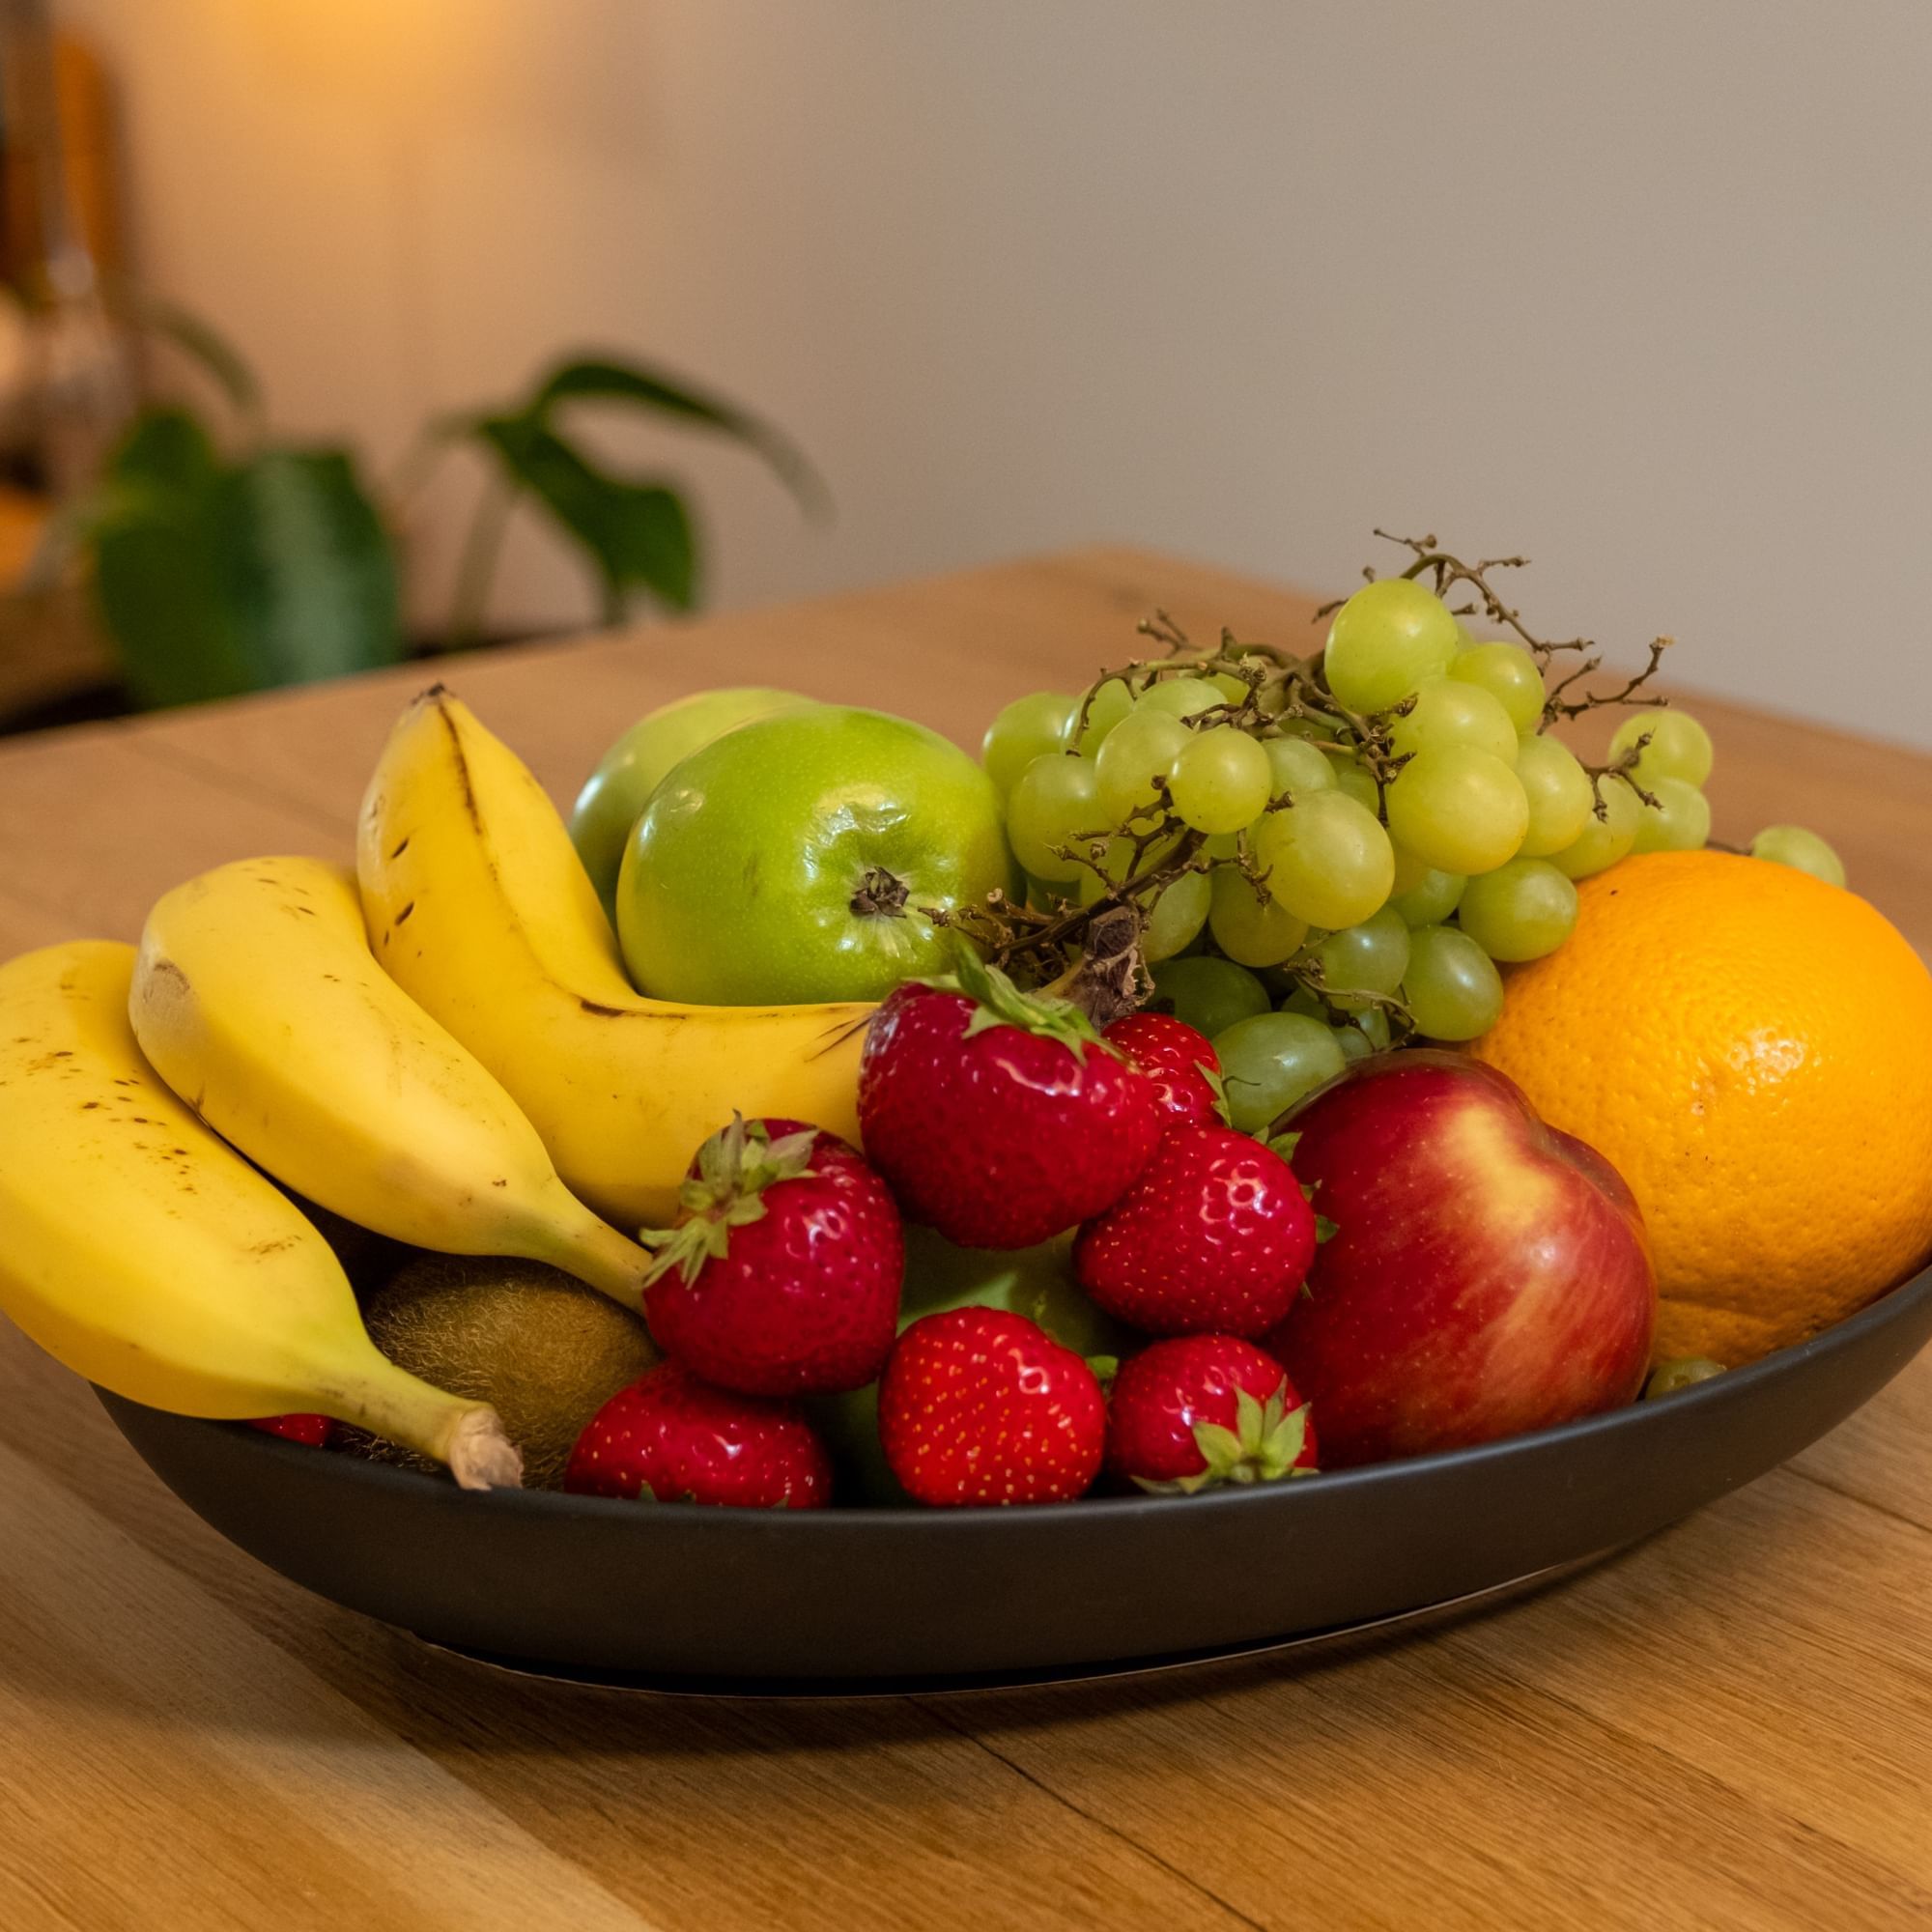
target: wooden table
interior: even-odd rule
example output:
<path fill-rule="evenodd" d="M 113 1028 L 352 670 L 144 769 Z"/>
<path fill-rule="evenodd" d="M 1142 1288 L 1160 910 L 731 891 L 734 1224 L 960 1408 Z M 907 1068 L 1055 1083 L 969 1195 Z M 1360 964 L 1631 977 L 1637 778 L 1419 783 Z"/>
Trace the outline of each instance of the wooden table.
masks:
<path fill-rule="evenodd" d="M 10 1331 L 0 1338 L 0 1927 L 254 1932 L 603 1932 L 603 1928 L 1285 1927 L 1922 1927 L 1932 1916 L 1932 1358 L 1801 1461 L 1571 1585 L 1420 1640 L 1069 1690 L 817 1706 L 620 1697 L 498 1679 L 311 1599 L 249 1563 L 175 1504 L 118 1439 L 85 1390 Z M 1201 633 L 1300 634 L 1308 599 L 1145 554 L 1092 551 L 778 611 L 502 654 L 454 667 L 451 680 L 564 797 L 621 724 L 675 694 L 718 682 L 777 683 L 918 715 L 970 743 L 1004 698 L 1037 686 L 1068 687 L 1131 652 L 1133 620 L 1157 602 Z M 419 673 L 0 747 L 0 954 L 78 933 L 131 937 L 159 890 L 215 862 L 273 850 L 347 854 L 354 808 L 384 733 Z M 1863 888 L 1925 949 L 1932 948 L 1932 761 L 1706 702 L 1720 750 L 1713 789 L 1720 837 L 1801 816 L 1836 840 Z"/>

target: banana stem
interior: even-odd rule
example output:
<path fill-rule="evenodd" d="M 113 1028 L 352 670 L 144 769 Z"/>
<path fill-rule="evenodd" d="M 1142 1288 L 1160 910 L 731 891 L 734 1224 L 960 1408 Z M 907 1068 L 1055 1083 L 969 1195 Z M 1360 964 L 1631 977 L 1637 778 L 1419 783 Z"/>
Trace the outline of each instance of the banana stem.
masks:
<path fill-rule="evenodd" d="M 372 1370 L 360 1386 L 346 1390 L 344 1420 L 446 1463 L 460 1487 L 470 1490 L 521 1487 L 523 1456 L 510 1441 L 494 1407 L 446 1394 L 378 1356 L 381 1368 Z"/>
<path fill-rule="evenodd" d="M 636 1315 L 641 1315 L 644 1281 L 654 1260 L 650 1254 L 585 1208 L 582 1220 L 564 1234 L 546 1229 L 542 1249 L 529 1256 L 561 1267 Z"/>

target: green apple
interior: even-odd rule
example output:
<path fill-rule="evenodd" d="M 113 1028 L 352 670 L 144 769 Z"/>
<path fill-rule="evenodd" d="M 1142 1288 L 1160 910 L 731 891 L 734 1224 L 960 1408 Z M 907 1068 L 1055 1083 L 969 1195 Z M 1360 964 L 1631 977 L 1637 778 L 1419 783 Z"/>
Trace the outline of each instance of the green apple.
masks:
<path fill-rule="evenodd" d="M 617 924 L 626 962 L 638 987 L 650 997 L 696 1004 L 739 1005 L 878 1000 L 906 979 L 946 972 L 952 958 L 951 935 L 923 914 L 1017 888 L 993 782 L 964 752 L 922 724 L 870 710 L 814 705 L 747 723 L 686 757 L 655 789 L 626 847 L 617 896 Z"/>
<path fill-rule="evenodd" d="M 1072 1232 L 1030 1249 L 996 1252 L 959 1248 L 929 1229 L 910 1225 L 905 1229 L 906 1265 L 899 1332 L 925 1315 L 975 1304 L 1008 1310 L 1033 1320 L 1059 1343 L 1084 1356 L 1123 1356 L 1137 1338 L 1102 1312 L 1077 1285 L 1071 1266 Z M 812 1399 L 805 1406 L 835 1453 L 843 1486 L 859 1498 L 877 1503 L 909 1502 L 885 1462 L 877 1436 L 877 1383 L 848 1393 Z"/>
<path fill-rule="evenodd" d="M 581 791 L 571 818 L 571 835 L 585 867 L 614 924 L 616 890 L 625 844 L 656 785 L 681 759 L 746 722 L 811 702 L 799 695 L 770 688 L 731 688 L 703 691 L 646 713 L 610 748 Z"/>

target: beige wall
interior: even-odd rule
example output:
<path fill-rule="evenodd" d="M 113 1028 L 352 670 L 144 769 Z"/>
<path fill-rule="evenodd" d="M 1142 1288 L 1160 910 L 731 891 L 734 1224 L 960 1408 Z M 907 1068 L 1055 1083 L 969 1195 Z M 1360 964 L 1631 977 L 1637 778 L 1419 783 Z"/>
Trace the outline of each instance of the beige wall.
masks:
<path fill-rule="evenodd" d="M 712 512 L 721 600 L 765 599 L 1102 535 L 1159 543 L 1276 576 L 1341 584 L 1370 554 L 1378 521 L 1538 557 L 1528 610 L 1632 646 L 1659 628 L 1682 637 L 1681 678 L 1932 746 L 1932 655 L 1924 554 L 1932 522 L 1932 4 L 1907 0 L 1296 5 L 1278 0 L 67 0 L 116 57 L 128 91 L 139 240 L 152 280 L 224 324 L 263 367 L 283 420 L 392 455 L 424 412 L 504 389 L 556 347 L 602 342 L 655 354 L 755 401 L 807 442 L 838 493 L 838 526 L 812 531 L 743 458 L 678 449 Z M 587 611 L 576 576 L 526 531 L 505 581 L 504 608 L 529 618 Z M 434 498 L 420 594 L 440 600 L 471 477 L 452 476 Z"/>

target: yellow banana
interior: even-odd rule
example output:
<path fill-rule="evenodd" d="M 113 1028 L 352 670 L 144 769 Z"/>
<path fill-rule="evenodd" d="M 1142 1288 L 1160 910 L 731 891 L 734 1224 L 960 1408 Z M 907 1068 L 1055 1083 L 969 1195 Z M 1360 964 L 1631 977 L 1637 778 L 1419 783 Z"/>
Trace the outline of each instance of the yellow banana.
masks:
<path fill-rule="evenodd" d="M 179 1103 L 140 1055 L 128 1017 L 133 948 L 84 941 L 43 949 L 0 968 L 0 1306 L 29 1336 L 71 1368 L 128 1399 L 187 1415 L 237 1420 L 289 1412 L 324 1412 L 447 1462 L 466 1488 L 517 1485 L 521 1463 L 490 1407 L 436 1390 L 384 1358 L 362 1328 L 352 1289 L 333 1254 L 298 1208 Z"/>
<path fill-rule="evenodd" d="M 567 1269 L 637 1312 L 650 1258 L 567 1191 L 532 1126 L 497 1080 L 387 976 L 370 954 L 355 881 L 345 870 L 309 858 L 273 858 L 231 864 L 175 888 L 156 904 L 144 931 L 129 1008 L 136 1039 L 157 1072 L 219 1134 L 297 1192 L 362 1226 L 420 1247 L 464 1254 L 522 1256 Z"/>
<path fill-rule="evenodd" d="M 393 977 L 489 1067 L 525 1108 L 568 1184 L 619 1226 L 668 1225 L 685 1167 L 701 1142 L 733 1115 L 795 1118 L 856 1139 L 856 1075 L 869 1006 L 694 1007 L 642 999 L 627 982 L 609 923 L 555 809 L 526 767 L 440 686 L 413 703 L 393 731 L 364 800 L 357 868 L 373 951 Z"/>

